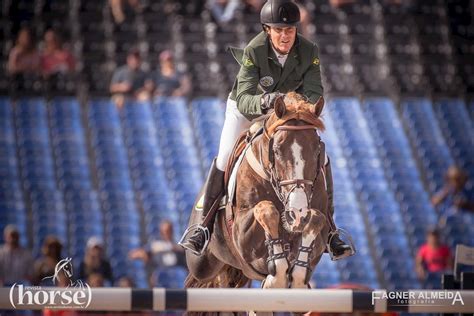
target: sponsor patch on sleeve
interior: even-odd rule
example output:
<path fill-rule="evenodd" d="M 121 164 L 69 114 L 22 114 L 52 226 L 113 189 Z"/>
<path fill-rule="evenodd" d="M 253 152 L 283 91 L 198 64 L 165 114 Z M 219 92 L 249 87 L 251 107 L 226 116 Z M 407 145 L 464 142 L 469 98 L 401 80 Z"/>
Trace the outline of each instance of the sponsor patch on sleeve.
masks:
<path fill-rule="evenodd" d="M 315 57 L 317 58 L 314 58 L 313 63 L 315 65 L 319 65 L 320 63 L 320 62 L 319 58 Z"/>

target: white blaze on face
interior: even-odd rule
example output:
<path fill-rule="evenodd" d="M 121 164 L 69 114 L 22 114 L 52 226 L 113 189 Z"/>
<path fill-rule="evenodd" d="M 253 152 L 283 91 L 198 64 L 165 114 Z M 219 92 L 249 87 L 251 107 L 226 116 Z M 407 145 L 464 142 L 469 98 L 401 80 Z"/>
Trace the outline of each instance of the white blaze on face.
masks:
<path fill-rule="evenodd" d="M 292 154 L 293 158 L 293 170 L 292 179 L 304 179 L 304 170 L 305 162 L 303 158 L 302 152 L 302 148 L 295 140 L 291 147 Z M 289 208 L 294 208 L 298 210 L 303 209 L 307 209 L 308 205 L 307 197 L 304 188 L 297 188 L 291 192 L 289 196 L 288 204 Z"/>

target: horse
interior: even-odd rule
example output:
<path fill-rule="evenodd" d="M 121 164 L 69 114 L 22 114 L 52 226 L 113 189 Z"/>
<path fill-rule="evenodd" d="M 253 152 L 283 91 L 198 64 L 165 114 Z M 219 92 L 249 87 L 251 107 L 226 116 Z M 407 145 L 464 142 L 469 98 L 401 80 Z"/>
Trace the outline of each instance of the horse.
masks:
<path fill-rule="evenodd" d="M 53 285 L 57 286 L 61 285 L 66 288 L 73 287 L 83 290 L 89 285 L 84 286 L 82 280 L 73 281 L 72 276 L 73 278 L 73 273 L 72 258 L 66 258 L 59 261 L 56 265 L 54 275 L 45 277 L 41 280 L 44 281 L 51 278 Z"/>
<path fill-rule="evenodd" d="M 328 198 L 324 168 L 326 158 L 324 145 L 317 131 L 324 131 L 324 123 L 320 117 L 324 104 L 322 96 L 315 105 L 308 102 L 304 97 L 294 92 L 290 92 L 277 99 L 273 111 L 266 116 L 260 133 L 252 136 L 236 170 L 236 180 L 233 198 L 228 198 L 224 211 L 219 209 L 214 225 L 214 232 L 204 253 L 200 257 L 186 250 L 186 259 L 189 272 L 185 282 L 187 288 L 231 287 L 235 288 L 248 286 L 250 280 L 262 280 L 262 288 L 308 288 L 312 272 L 326 249 L 329 231 L 328 214 Z M 202 213 L 197 206 L 205 188 L 203 188 L 197 198 L 190 216 L 189 226 L 203 222 Z M 233 195 L 227 192 L 228 197 Z"/>

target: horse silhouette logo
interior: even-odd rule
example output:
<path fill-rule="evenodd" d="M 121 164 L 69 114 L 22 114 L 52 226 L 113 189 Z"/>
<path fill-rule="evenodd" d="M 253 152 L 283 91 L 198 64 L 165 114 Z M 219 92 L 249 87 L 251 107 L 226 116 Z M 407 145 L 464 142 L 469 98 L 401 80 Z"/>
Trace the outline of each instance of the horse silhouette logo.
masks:
<path fill-rule="evenodd" d="M 45 308 L 87 308 L 91 304 L 92 298 L 92 294 L 90 286 L 86 283 L 80 280 L 74 281 L 73 276 L 72 258 L 66 258 L 59 261 L 55 267 L 54 274 L 43 278 L 42 281 L 51 280 L 53 287 L 29 286 L 25 286 L 22 284 L 13 284 L 10 290 L 9 297 L 11 305 L 15 310 L 18 306 L 22 307 L 27 306 L 39 306 Z"/>
<path fill-rule="evenodd" d="M 85 289 L 87 285 L 85 286 L 82 280 L 73 281 L 73 273 L 72 258 L 66 258 L 59 261 L 56 265 L 54 275 L 45 277 L 41 280 L 43 281 L 51 278 L 53 284 L 56 286 L 67 287 L 65 288 L 73 287 L 81 289 Z"/>

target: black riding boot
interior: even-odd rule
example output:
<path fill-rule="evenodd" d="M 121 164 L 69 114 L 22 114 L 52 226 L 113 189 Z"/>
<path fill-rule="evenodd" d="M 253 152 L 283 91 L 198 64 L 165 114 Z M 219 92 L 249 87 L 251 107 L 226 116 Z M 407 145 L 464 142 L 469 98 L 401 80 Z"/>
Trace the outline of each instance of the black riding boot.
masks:
<path fill-rule="evenodd" d="M 218 208 L 219 202 L 224 191 L 224 172 L 220 170 L 216 167 L 216 159 L 213 160 L 205 185 L 205 190 L 202 217 L 204 220 L 209 212 L 213 212 L 210 219 L 205 223 L 203 225 L 196 228 L 191 236 L 186 240 L 179 243 L 183 248 L 188 249 L 198 255 L 202 254 L 206 245 L 207 247 L 206 240 L 209 240 L 212 233 L 215 220 L 215 209 Z"/>
<path fill-rule="evenodd" d="M 327 184 L 328 203 L 329 211 L 329 219 L 331 230 L 328 241 L 329 247 L 328 252 L 332 253 L 331 257 L 334 261 L 354 254 L 354 250 L 351 246 L 347 244 L 342 240 L 341 240 L 337 231 L 337 228 L 333 219 L 334 213 L 333 187 L 333 181 L 331 167 L 329 159 L 325 167 L 325 172 Z"/>

